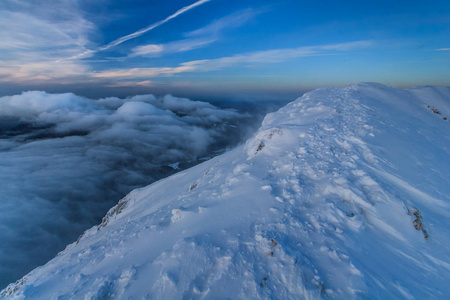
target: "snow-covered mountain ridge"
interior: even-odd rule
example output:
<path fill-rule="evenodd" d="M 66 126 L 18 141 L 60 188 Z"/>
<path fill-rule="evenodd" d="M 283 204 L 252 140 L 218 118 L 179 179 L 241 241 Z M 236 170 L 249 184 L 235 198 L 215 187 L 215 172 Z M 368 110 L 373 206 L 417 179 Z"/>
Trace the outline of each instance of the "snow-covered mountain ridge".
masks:
<path fill-rule="evenodd" d="M 266 117 L 259 131 L 245 144 L 221 156 L 132 192 L 108 212 L 101 225 L 91 229 L 47 264 L 32 271 L 22 279 L 1 292 L 1 297 L 23 299 L 121 299 L 240 298 L 313 299 L 317 298 L 358 299 L 445 299 L 450 297 L 450 225 L 450 121 L 450 88 L 426 87 L 402 90 L 375 84 L 357 84 L 343 88 L 322 88 L 309 93 Z"/>

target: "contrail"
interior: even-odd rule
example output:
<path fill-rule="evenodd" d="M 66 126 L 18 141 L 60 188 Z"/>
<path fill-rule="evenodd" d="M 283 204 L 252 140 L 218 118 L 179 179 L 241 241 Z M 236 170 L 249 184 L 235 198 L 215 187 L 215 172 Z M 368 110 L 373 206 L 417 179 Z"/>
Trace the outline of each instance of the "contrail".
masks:
<path fill-rule="evenodd" d="M 95 50 L 88 50 L 78 55 L 71 57 L 71 59 L 75 59 L 84 57 L 88 54 L 94 53 L 106 50 L 116 46 L 124 42 L 138 37 L 149 31 L 162 25 L 180 15 L 190 10 L 212 0 L 200 0 L 192 4 L 184 7 L 180 9 L 173 14 L 160 21 L 154 23 L 145 28 L 139 30 L 135 32 L 125 36 L 119 38 L 111 42 L 110 43 Z"/>

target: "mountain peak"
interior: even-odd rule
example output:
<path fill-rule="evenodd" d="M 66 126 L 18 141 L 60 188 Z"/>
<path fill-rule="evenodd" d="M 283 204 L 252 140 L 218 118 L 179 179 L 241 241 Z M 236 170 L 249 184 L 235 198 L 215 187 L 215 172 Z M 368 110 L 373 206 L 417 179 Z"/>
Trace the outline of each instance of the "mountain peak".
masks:
<path fill-rule="evenodd" d="M 430 87 L 403 90 L 370 83 L 363 83 L 341 88 L 324 88 L 310 92 L 279 110 L 266 116 L 259 131 L 246 144 L 192 168 L 132 192 L 109 211 L 102 224 L 89 230 L 77 241 L 45 265 L 34 270 L 18 282 L 7 287 L 0 295 L 7 298 L 119 298 L 123 299 L 234 298 L 277 298 L 281 299 L 316 298 L 443 298 L 450 293 L 447 281 L 450 276 L 450 230 L 447 225 L 450 214 L 449 160 L 450 148 L 449 122 L 442 118 L 449 117 L 450 89 Z M 429 107 L 437 109 L 441 114 L 434 113 Z"/>

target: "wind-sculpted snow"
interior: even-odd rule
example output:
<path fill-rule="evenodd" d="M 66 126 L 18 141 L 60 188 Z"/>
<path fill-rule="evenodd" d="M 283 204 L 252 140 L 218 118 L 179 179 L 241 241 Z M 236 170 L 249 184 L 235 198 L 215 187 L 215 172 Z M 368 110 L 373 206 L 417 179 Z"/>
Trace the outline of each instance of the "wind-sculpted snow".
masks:
<path fill-rule="evenodd" d="M 98 222 L 108 209 L 134 188 L 144 186 L 161 178 L 174 173 L 173 169 L 190 167 L 199 159 L 229 145 L 234 146 L 240 139 L 239 129 L 250 119 L 235 110 L 219 108 L 208 103 L 179 98 L 168 95 L 160 98 L 150 95 L 133 96 L 125 99 L 113 98 L 93 100 L 70 94 L 50 94 L 35 91 L 13 96 L 0 98 L 0 195 L 0 287 L 4 288 L 10 282 L 19 278 L 37 266 L 47 262 L 85 230 Z"/>
<path fill-rule="evenodd" d="M 448 225 L 450 214 L 450 158 L 450 123 L 427 108 L 428 104 L 448 115 L 450 89 L 432 87 L 402 90 L 375 84 L 360 84 L 342 88 L 320 89 L 307 94 L 278 111 L 267 116 L 260 130 L 244 145 L 202 164 L 132 192 L 117 207 L 110 210 L 103 226 L 94 227 L 47 264 L 35 270 L 2 292 L 3 297 L 35 299 L 80 298 L 147 299 L 216 298 L 245 299 L 447 299 L 450 295 L 450 229 Z"/>

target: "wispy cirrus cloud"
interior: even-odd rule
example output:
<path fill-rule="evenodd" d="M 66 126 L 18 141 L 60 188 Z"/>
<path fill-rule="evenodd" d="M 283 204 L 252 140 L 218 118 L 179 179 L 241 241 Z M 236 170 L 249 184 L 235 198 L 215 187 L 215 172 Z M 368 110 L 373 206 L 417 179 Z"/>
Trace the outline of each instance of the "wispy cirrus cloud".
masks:
<path fill-rule="evenodd" d="M 4 0 L 0 5 L 0 30 L 1 34 L 0 51 L 0 79 L 7 80 L 15 79 L 22 80 L 31 80 L 79 75 L 85 74 L 89 67 L 82 62 L 57 61 L 84 51 L 92 45 L 88 37 L 97 31 L 95 25 L 84 18 L 77 1 L 65 0 L 49 3 L 41 1 L 22 1 Z"/>
<path fill-rule="evenodd" d="M 450 51 L 450 48 L 438 48 L 440 49 L 436 49 L 436 51 Z"/>
<path fill-rule="evenodd" d="M 107 87 L 116 87 L 114 88 L 121 87 L 152 87 L 156 86 L 155 82 L 148 80 L 144 80 L 146 81 L 120 81 L 112 83 L 106 84 Z"/>
<path fill-rule="evenodd" d="M 88 50 L 80 54 L 71 57 L 71 59 L 77 59 L 86 57 L 91 55 L 97 52 L 104 51 L 119 45 L 129 40 L 134 39 L 141 36 L 146 33 L 162 25 L 184 13 L 192 9 L 212 0 L 200 0 L 192 4 L 184 7 L 178 10 L 174 13 L 162 20 L 156 22 L 150 25 L 135 32 L 119 38 L 105 45 L 94 50 Z"/>
<path fill-rule="evenodd" d="M 86 19 L 78 0 L 62 0 L 57 2 L 4 0 L 0 4 L 0 30 L 1 34 L 0 53 L 0 81 L 30 83 L 56 79 L 89 77 L 92 68 L 89 62 L 81 59 L 100 51 L 109 49 L 131 39 L 136 38 L 194 8 L 211 0 L 201 0 L 180 9 L 166 18 L 138 31 L 115 40 L 107 45 L 95 49 L 94 43 L 89 38 L 98 33 L 96 25 Z M 201 40 L 193 41 L 175 44 L 169 48 L 189 49 L 205 42 Z"/>
<path fill-rule="evenodd" d="M 277 49 L 239 54 L 232 56 L 213 59 L 196 60 L 182 63 L 175 67 L 140 68 L 118 69 L 94 73 L 93 76 L 99 78 L 114 78 L 118 79 L 156 77 L 170 76 L 182 73 L 193 72 L 203 72 L 214 71 L 236 66 L 247 67 L 264 64 L 284 62 L 293 59 L 303 57 L 325 55 L 333 55 L 348 51 L 371 47 L 374 45 L 374 41 L 360 41 L 345 43 L 316 46 L 281 49 Z"/>
<path fill-rule="evenodd" d="M 213 38 L 202 38 L 200 39 L 186 39 L 172 42 L 165 44 L 153 44 L 135 47 L 130 55 L 131 57 L 138 56 L 142 56 L 151 57 L 160 56 L 165 54 L 172 53 L 184 52 L 203 47 L 212 43 L 217 40 Z"/>
<path fill-rule="evenodd" d="M 186 38 L 164 44 L 152 44 L 140 46 L 133 48 L 130 57 L 141 56 L 153 57 L 171 53 L 184 52 L 204 47 L 213 43 L 220 39 L 223 31 L 239 28 L 263 11 L 248 8 L 244 10 L 239 11 L 219 19 L 201 28 L 184 34 Z"/>
<path fill-rule="evenodd" d="M 232 29 L 239 28 L 250 20 L 257 15 L 264 11 L 260 9 L 253 9 L 249 8 L 247 9 L 241 10 L 214 21 L 206 26 L 196 30 L 186 33 L 185 36 L 189 37 L 210 36 L 214 36 L 219 35 L 222 31 Z"/>
<path fill-rule="evenodd" d="M 0 61 L 0 81 L 28 82 L 29 83 L 42 81 L 46 81 L 54 79 L 71 78 L 84 76 L 90 72 L 89 67 L 83 64 L 77 62 L 63 61 L 56 62 L 49 59 L 50 60 L 43 60 L 40 62 L 34 61 L 25 63 L 24 61 Z"/>

